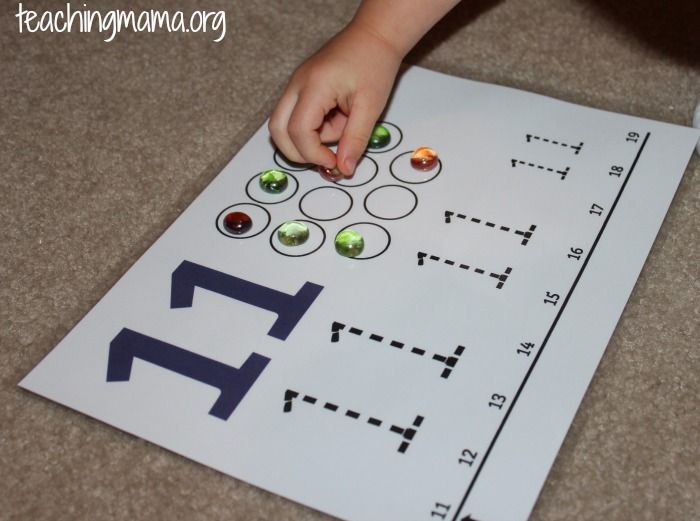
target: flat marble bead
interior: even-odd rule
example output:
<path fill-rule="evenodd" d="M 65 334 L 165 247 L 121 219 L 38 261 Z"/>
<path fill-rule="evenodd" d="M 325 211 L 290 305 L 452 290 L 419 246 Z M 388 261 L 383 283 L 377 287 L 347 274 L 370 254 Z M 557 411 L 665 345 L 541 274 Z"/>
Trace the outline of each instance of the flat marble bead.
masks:
<path fill-rule="evenodd" d="M 361 234 L 351 229 L 347 229 L 337 233 L 335 240 L 335 250 L 341 255 L 347 257 L 355 257 L 361 254 L 364 248 L 364 240 Z"/>
<path fill-rule="evenodd" d="M 325 167 L 318 165 L 317 170 L 321 175 L 324 179 L 330 182 L 336 182 L 344 178 L 343 174 L 337 168 L 329 169 Z"/>
<path fill-rule="evenodd" d="M 284 246 L 298 246 L 303 244 L 309 239 L 309 229 L 307 225 L 301 222 L 295 221 L 288 221 L 279 227 L 277 234 L 278 239 Z"/>
<path fill-rule="evenodd" d="M 284 192 L 288 185 L 288 177 L 285 171 L 274 169 L 266 170 L 260 173 L 259 179 L 259 183 L 262 190 L 268 193 L 277 194 Z"/>
<path fill-rule="evenodd" d="M 389 145 L 391 140 L 391 135 L 389 131 L 385 126 L 379 124 L 374 127 L 368 143 L 368 149 L 380 149 L 385 147 Z"/>
<path fill-rule="evenodd" d="M 420 147 L 415 150 L 411 156 L 411 165 L 416 169 L 424 171 L 429 171 L 436 167 L 438 163 L 438 154 L 432 149 L 428 147 Z"/>
<path fill-rule="evenodd" d="M 243 212 L 235 211 L 227 214 L 224 218 L 224 225 L 227 231 L 233 234 L 238 235 L 244 234 L 250 230 L 253 224 L 253 222 L 249 215 Z"/>

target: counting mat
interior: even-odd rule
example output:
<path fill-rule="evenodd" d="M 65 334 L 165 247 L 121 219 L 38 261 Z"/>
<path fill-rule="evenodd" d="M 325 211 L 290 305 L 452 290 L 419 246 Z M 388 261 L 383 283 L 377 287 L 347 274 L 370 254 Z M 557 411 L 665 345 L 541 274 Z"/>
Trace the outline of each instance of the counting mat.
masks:
<path fill-rule="evenodd" d="M 691 129 L 582 107 L 529 93 L 412 68 L 403 75 L 382 121 L 390 140 L 368 150 L 353 178 L 330 183 L 307 166 L 290 163 L 274 149 L 264 125 L 192 204 L 86 316 L 21 383 L 23 387 L 225 473 L 332 515 L 351 520 L 526 520 L 633 287 L 699 136 Z M 336 252 L 336 235 L 351 229 L 364 240 L 364 249 L 351 258 Z M 415 169 L 410 162 L 413 149 L 431 146 L 440 157 L 432 169 Z M 261 186 L 259 173 L 272 169 L 286 173 L 287 186 Z M 309 232 L 305 242 L 283 235 L 289 221 Z"/>

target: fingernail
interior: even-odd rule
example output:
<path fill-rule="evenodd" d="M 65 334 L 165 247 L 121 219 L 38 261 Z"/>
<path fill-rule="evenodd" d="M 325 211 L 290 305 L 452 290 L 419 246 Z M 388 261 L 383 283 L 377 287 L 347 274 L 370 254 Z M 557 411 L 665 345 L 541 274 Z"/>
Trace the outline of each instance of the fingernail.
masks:
<path fill-rule="evenodd" d="M 344 161 L 345 167 L 345 169 L 347 173 L 347 177 L 351 177 L 354 173 L 357 163 L 358 162 L 354 159 L 350 158 L 346 158 L 345 163 Z"/>

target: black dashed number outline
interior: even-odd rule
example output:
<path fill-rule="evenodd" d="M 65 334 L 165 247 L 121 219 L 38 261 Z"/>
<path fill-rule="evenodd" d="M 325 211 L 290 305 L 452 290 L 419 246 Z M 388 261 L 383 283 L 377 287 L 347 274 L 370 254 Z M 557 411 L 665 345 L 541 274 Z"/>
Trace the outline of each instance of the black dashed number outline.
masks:
<path fill-rule="evenodd" d="M 553 173 L 559 174 L 561 180 L 565 180 L 568 173 L 569 173 L 570 169 L 568 166 L 563 169 L 557 169 L 538 164 L 517 159 L 513 158 L 511 162 L 512 167 L 514 168 L 518 165 L 526 166 L 531 168 L 548 172 Z"/>
<path fill-rule="evenodd" d="M 539 136 L 532 134 L 526 134 L 526 141 L 530 144 L 533 140 L 566 148 L 569 148 L 573 150 L 575 155 L 579 155 L 584 145 L 583 141 L 578 145 L 573 145 L 556 140 Z"/>
<path fill-rule="evenodd" d="M 409 447 L 410 443 L 414 438 L 424 420 L 423 416 L 417 414 L 410 427 L 403 427 L 393 424 L 389 426 L 388 430 L 393 433 L 399 434 L 402 438 L 402 442 L 397 449 L 397 452 L 404 454 Z M 331 402 L 324 402 L 313 396 L 305 394 L 301 398 L 301 402 L 311 405 L 322 405 L 322 409 L 332 412 L 344 412 L 344 417 L 356 420 L 360 420 L 364 415 L 356 410 L 342 408 L 338 405 Z M 291 413 L 293 409 L 293 401 L 300 397 L 300 393 L 291 389 L 287 389 L 284 394 L 284 398 L 283 413 Z M 366 424 L 376 427 L 380 427 L 387 422 L 376 417 L 367 415 Z"/>
<path fill-rule="evenodd" d="M 417 254 L 417 260 L 418 266 L 424 266 L 425 262 L 425 259 L 439 263 L 441 262 L 448 266 L 460 268 L 460 269 L 482 275 L 486 274 L 488 270 L 475 267 L 449 259 L 442 258 L 438 256 L 419 251 Z M 498 280 L 496 288 L 498 289 L 502 289 L 512 271 L 512 267 L 507 267 L 503 273 L 489 272 L 489 276 Z"/>
<path fill-rule="evenodd" d="M 446 224 L 453 222 L 453 217 L 458 219 L 477 224 L 482 224 L 487 227 L 506 232 L 511 232 L 516 235 L 522 236 L 521 245 L 526 246 L 531 239 L 536 228 L 534 224 L 529 226 L 528 230 L 522 230 L 514 229 L 510 226 L 497 225 L 496 223 L 475 217 L 469 218 L 465 213 L 457 213 L 453 211 L 445 210 L 444 215 Z"/>
<path fill-rule="evenodd" d="M 421 357 L 427 354 L 427 350 L 414 346 L 409 348 L 406 343 L 397 340 L 389 339 L 382 335 L 374 333 L 367 333 L 363 330 L 353 326 L 349 326 L 335 320 L 331 325 L 331 343 L 337 343 L 340 339 L 340 331 L 346 331 L 350 334 L 360 337 L 366 334 L 368 339 L 380 344 L 384 344 L 397 349 L 402 350 L 406 347 L 408 348 L 404 351 Z M 442 379 L 447 379 L 456 366 L 461 356 L 465 350 L 464 346 L 459 345 L 455 350 L 453 355 L 447 356 L 437 353 L 435 353 L 429 358 L 445 365 L 443 370 L 440 375 Z"/>

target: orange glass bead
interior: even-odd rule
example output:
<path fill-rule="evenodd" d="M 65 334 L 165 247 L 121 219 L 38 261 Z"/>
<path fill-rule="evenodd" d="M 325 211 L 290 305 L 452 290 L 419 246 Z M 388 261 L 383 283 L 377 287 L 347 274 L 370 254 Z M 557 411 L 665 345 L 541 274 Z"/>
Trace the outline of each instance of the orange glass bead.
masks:
<path fill-rule="evenodd" d="M 424 171 L 432 170 L 438 163 L 438 154 L 432 149 L 428 147 L 420 147 L 415 150 L 411 156 L 411 165 L 416 169 Z"/>

